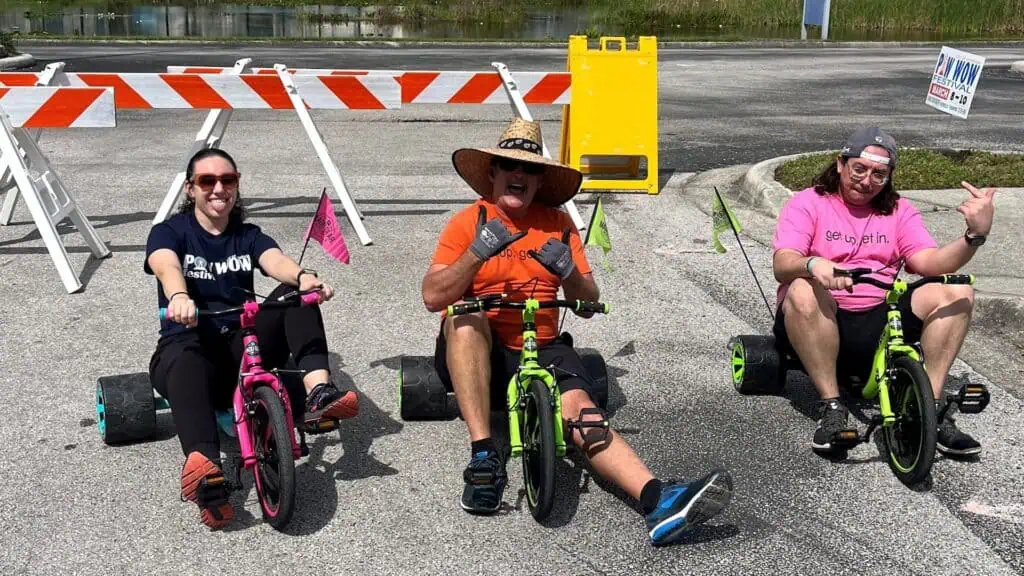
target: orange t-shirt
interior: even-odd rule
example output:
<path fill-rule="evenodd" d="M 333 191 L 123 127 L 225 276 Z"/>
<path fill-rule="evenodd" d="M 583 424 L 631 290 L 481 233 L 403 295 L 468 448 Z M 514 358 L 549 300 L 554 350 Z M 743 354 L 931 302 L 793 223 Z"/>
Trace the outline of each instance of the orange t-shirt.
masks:
<path fill-rule="evenodd" d="M 479 199 L 471 205 L 456 213 L 443 229 L 433 256 L 432 264 L 453 264 L 468 250 L 476 236 L 479 206 L 485 206 L 487 214 L 486 221 L 499 216 L 512 235 L 527 229 L 527 234 L 485 262 L 477 273 L 464 297 L 475 297 L 505 293 L 512 299 L 536 298 L 541 301 L 557 298 L 561 281 L 528 253 L 530 249 L 538 252 L 550 237 L 560 241 L 566 227 L 570 230 L 570 246 L 576 267 L 582 275 L 591 272 L 579 233 L 568 214 L 558 209 L 533 202 L 522 220 L 512 220 L 500 212 L 492 201 Z M 522 346 L 522 309 L 492 309 L 487 312 L 491 325 L 505 346 L 518 351 Z M 535 315 L 538 343 L 542 345 L 556 338 L 558 320 L 561 308 L 539 309 Z"/>

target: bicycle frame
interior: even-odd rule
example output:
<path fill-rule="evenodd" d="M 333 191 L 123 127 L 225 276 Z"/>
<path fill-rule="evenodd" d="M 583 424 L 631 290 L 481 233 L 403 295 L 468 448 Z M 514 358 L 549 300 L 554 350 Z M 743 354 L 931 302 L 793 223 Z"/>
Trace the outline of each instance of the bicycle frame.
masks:
<path fill-rule="evenodd" d="M 255 320 L 260 305 L 254 301 L 245 301 L 241 319 L 243 349 L 238 383 L 233 394 L 233 409 L 236 416 L 235 422 L 243 465 L 246 469 L 253 469 L 257 463 L 250 430 L 250 419 L 247 407 L 253 400 L 253 392 L 260 385 L 270 386 L 283 402 L 289 430 L 293 457 L 301 458 L 301 450 L 294 432 L 294 419 L 288 392 L 275 374 L 263 369 L 258 339 L 255 329 Z"/>
<path fill-rule="evenodd" d="M 908 291 L 908 285 L 905 280 L 895 279 L 891 289 L 886 292 L 887 320 L 874 355 L 870 376 L 862 392 L 863 398 L 871 400 L 877 397 L 883 426 L 891 426 L 897 418 L 891 408 L 888 385 L 889 381 L 888 368 L 892 358 L 898 355 L 906 355 L 919 362 L 921 358 L 915 347 L 904 343 L 901 312 L 898 307 L 900 301 Z"/>
<path fill-rule="evenodd" d="M 554 434 L 557 457 L 565 456 L 566 448 L 562 423 L 561 400 L 557 382 L 552 373 L 538 363 L 538 349 L 536 335 L 535 314 L 539 307 L 539 300 L 531 298 L 526 300 L 522 314 L 523 320 L 523 344 L 520 356 L 520 364 L 515 375 L 510 379 L 507 391 L 509 418 L 511 457 L 521 456 L 522 450 L 522 441 L 519 431 L 520 410 L 519 406 L 521 395 L 533 379 L 540 379 L 550 390 L 554 405 L 553 412 L 553 419 L 556 424 Z"/>

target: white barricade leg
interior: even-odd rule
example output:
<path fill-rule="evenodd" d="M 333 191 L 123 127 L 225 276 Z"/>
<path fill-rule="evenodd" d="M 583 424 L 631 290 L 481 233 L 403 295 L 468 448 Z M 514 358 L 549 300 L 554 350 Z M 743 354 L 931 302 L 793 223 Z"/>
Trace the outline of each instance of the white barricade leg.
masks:
<path fill-rule="evenodd" d="M 529 111 L 521 94 L 510 72 L 505 64 L 498 62 L 492 62 L 492 66 L 497 70 L 500 76 L 514 113 L 520 118 L 527 121 L 533 121 L 533 118 Z M 582 233 L 586 226 L 574 202 L 570 199 L 564 205 L 565 210 L 567 211 L 578 230 Z M 552 159 L 545 142 L 542 142 L 543 154 L 546 158 Z"/>
<path fill-rule="evenodd" d="M 0 212 L 0 225 L 8 226 L 13 216 L 19 191 L 9 164 L 4 163 L 0 177 L 0 193 L 6 193 Z M 49 64 L 45 67 L 35 85 L 40 86 L 48 86 L 53 85 L 53 81 L 57 73 L 63 71 L 64 65 L 63 61 Z M 14 129 L 14 133 L 18 141 L 30 138 L 37 143 L 43 129 L 34 129 L 26 130 L 19 127 Z M 27 162 L 29 161 L 24 150 L 20 150 L 22 158 Z"/>
<path fill-rule="evenodd" d="M 344 207 L 349 220 L 363 245 L 368 245 L 372 242 L 362 222 L 362 217 L 349 194 L 340 172 L 331 158 L 325 143 L 310 115 L 293 79 L 286 66 L 277 63 L 274 68 L 285 87 L 286 91 L 315 150 L 338 196 Z"/>
<path fill-rule="evenodd" d="M 176 174 L 160 207 L 152 222 L 153 226 L 167 219 L 180 198 L 185 180 L 188 160 L 199 151 L 207 149 L 219 148 L 223 138 L 232 113 L 232 109 L 219 109 L 210 111 L 203 125 L 197 134 L 188 155 L 185 159 L 184 168 Z M 251 58 L 238 59 L 229 74 L 242 74 L 251 62 Z"/>
<path fill-rule="evenodd" d="M 70 218 L 75 225 L 96 258 L 108 257 L 110 252 L 77 204 L 32 138 L 25 137 L 20 141 L 15 135 L 11 120 L 4 111 L 0 111 L 0 120 L 3 126 L 3 132 L 0 136 L 0 152 L 10 168 L 14 180 L 23 197 L 41 236 L 56 267 L 67 292 L 72 293 L 79 291 L 82 286 L 78 276 L 73 269 L 65 247 L 55 226 L 65 218 Z M 30 177 L 26 161 L 21 157 L 19 147 L 25 150 L 27 159 L 40 174 L 38 178 Z"/>

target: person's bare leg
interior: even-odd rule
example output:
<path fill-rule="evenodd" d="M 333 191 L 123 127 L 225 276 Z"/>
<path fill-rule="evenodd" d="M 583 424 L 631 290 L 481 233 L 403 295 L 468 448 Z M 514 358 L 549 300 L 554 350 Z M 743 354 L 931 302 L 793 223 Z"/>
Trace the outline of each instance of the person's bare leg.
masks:
<path fill-rule="evenodd" d="M 466 424 L 472 442 L 490 437 L 490 393 L 489 389 L 490 369 L 491 332 L 487 318 L 481 313 L 447 318 L 444 326 L 446 342 L 446 360 L 453 387 L 461 414 Z"/>
<path fill-rule="evenodd" d="M 945 380 L 966 336 L 973 310 L 974 294 L 972 287 L 964 285 L 946 285 L 934 284 L 921 287 L 912 294 L 911 306 L 915 315 L 923 319 L 921 345 L 926 364 L 926 371 L 932 386 L 935 399 L 941 399 Z"/>
<path fill-rule="evenodd" d="M 599 437 L 601 433 L 598 428 L 585 428 L 588 439 L 582 437 L 579 430 L 574 428 L 572 432 L 572 442 L 583 451 L 594 470 L 603 478 L 619 487 L 633 498 L 639 500 L 644 487 L 653 477 L 648 468 L 622 437 L 609 428 L 607 436 L 603 439 Z M 582 408 L 596 407 L 585 391 L 574 389 L 561 394 L 563 421 L 578 420 Z M 588 414 L 583 421 L 599 421 L 601 416 Z"/>
<path fill-rule="evenodd" d="M 836 304 L 830 293 L 817 283 L 800 278 L 793 281 L 789 288 L 782 306 L 787 336 L 814 385 L 822 398 L 835 398 L 839 396 L 836 369 L 839 345 L 839 336 L 836 318 Z"/>

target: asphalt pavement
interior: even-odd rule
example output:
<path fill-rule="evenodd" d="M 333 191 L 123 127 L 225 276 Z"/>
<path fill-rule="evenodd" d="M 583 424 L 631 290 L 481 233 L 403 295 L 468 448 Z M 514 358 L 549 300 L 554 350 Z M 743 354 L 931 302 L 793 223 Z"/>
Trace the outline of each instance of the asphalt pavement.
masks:
<path fill-rule="evenodd" d="M 455 147 L 493 145 L 510 113 L 504 106 L 427 106 L 380 113 L 314 111 L 313 116 L 363 215 L 374 245 L 360 247 L 339 203 L 335 203 L 353 258 L 350 266 L 333 262 L 312 244 L 303 260 L 335 286 L 338 296 L 323 308 L 336 378 L 361 392 L 362 412 L 334 435 L 313 438 L 311 456 L 297 464 L 299 491 L 294 525 L 283 535 L 260 522 L 254 489 L 235 494 L 241 518 L 226 532 L 210 533 L 199 523 L 196 506 L 180 502 L 178 478 L 183 459 L 170 419 L 163 415 L 158 439 L 128 446 L 106 447 L 97 433 L 94 394 L 97 377 L 146 371 L 156 338 L 155 282 L 141 270 L 151 220 L 206 114 L 193 111 L 119 111 L 117 128 L 44 131 L 40 145 L 114 253 L 110 259 L 94 261 L 73 229 L 63 236 L 86 287 L 81 294 L 66 295 L 22 202 L 10 226 L 0 228 L 0 356 L 4 367 L 0 467 L 0 569 L 9 574 L 210 573 L 326 571 L 360 573 L 780 574 L 1024 574 L 1024 459 L 1021 448 L 1024 408 L 1012 377 L 986 378 L 984 366 L 956 363 L 949 387 L 971 380 L 989 385 L 993 403 L 980 415 L 959 415 L 959 424 L 986 447 L 977 461 L 959 462 L 939 456 L 927 483 L 911 490 L 894 479 L 875 442 L 853 449 L 847 461 L 833 462 L 811 453 L 814 395 L 807 379 L 793 373 L 782 397 L 742 397 L 730 387 L 727 342 L 732 335 L 763 332 L 771 319 L 736 241 L 726 236 L 726 255 L 710 248 L 710 186 L 731 194 L 746 164 L 775 155 L 833 147 L 858 123 L 872 121 L 894 130 L 901 144 L 1020 149 L 1023 83 L 999 71 L 1021 55 L 1004 48 L 973 48 L 989 59 L 969 121 L 956 120 L 923 106 L 927 75 L 938 49 L 717 49 L 663 50 L 660 59 L 659 143 L 666 184 L 660 195 L 604 195 L 614 251 L 587 250 L 611 314 L 586 321 L 570 317 L 565 324 L 583 347 L 599 350 L 610 365 L 612 422 L 658 476 L 693 477 L 721 464 L 732 470 L 737 492 L 729 509 L 678 547 L 651 549 L 634 503 L 597 479 L 576 459 L 559 466 L 558 497 L 552 519 L 539 526 L 522 503 L 520 466 L 512 460 L 504 510 L 495 517 L 471 517 L 458 506 L 469 442 L 462 422 L 403 422 L 397 411 L 396 372 L 400 354 L 431 355 L 437 319 L 421 305 L 419 285 L 442 225 L 474 196 L 450 168 Z M 23 46 L 41 62 L 66 61 L 68 71 L 159 71 L 173 65 L 229 65 L 242 56 L 261 66 L 486 69 L 493 59 L 523 70 L 564 69 L 561 50 L 403 50 L 280 47 L 69 46 Z M 294 256 L 327 178 L 293 113 L 236 110 L 223 145 L 239 161 L 250 217 Z M 743 249 L 773 305 L 767 248 L 753 231 Z M 551 152 L 557 154 L 558 108 L 537 108 Z M 756 231 L 771 223 L 738 206 L 745 224 Z M 577 198 L 586 219 L 596 195 Z M 257 291 L 267 293 L 273 284 L 257 274 Z"/>

